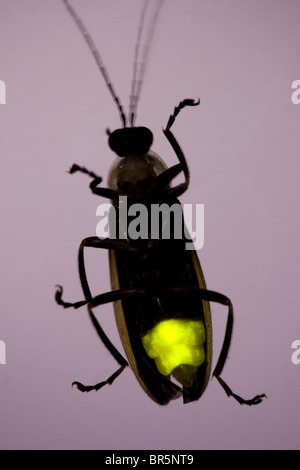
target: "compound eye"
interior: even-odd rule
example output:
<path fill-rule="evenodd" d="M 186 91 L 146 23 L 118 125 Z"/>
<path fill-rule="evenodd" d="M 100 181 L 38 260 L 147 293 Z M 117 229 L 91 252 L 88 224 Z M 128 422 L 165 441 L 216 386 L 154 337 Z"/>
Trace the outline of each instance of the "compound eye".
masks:
<path fill-rule="evenodd" d="M 149 150 L 153 142 L 153 135 L 151 131 L 148 128 L 144 127 L 137 127 L 139 128 L 135 128 L 136 132 L 136 144 L 139 151 L 138 153 L 144 154 L 148 153 Z"/>

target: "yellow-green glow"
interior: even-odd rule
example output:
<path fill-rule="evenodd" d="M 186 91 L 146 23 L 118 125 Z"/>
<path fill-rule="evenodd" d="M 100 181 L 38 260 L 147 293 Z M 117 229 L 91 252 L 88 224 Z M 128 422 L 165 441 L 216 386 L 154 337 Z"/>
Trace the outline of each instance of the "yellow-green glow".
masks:
<path fill-rule="evenodd" d="M 147 354 L 150 358 L 154 359 L 159 372 L 166 376 L 171 374 L 175 367 L 186 364 L 198 367 L 205 361 L 205 355 L 203 345 L 206 339 L 204 326 L 202 321 L 172 319 L 168 319 L 159 323 L 142 338 L 142 342 Z"/>

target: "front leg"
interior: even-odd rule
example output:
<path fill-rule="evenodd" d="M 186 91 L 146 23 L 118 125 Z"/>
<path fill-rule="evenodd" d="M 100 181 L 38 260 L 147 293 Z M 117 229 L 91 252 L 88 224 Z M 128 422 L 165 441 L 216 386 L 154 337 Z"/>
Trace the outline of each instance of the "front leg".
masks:
<path fill-rule="evenodd" d="M 188 106 L 198 106 L 200 103 L 200 99 L 199 97 L 197 101 L 196 101 L 193 99 L 185 99 L 179 103 L 179 105 L 174 108 L 174 111 L 172 115 L 170 115 L 166 128 L 166 130 L 170 130 L 170 129 L 174 123 L 176 118 L 181 110 L 185 107 Z"/>
<path fill-rule="evenodd" d="M 102 177 L 99 176 L 83 167 L 80 166 L 76 164 L 73 164 L 69 171 L 70 174 L 75 174 L 73 173 L 80 172 L 86 174 L 92 178 L 93 178 L 93 181 L 89 184 L 90 188 L 94 194 L 110 199 L 113 201 L 117 201 L 118 199 L 118 193 L 115 191 L 108 188 L 99 188 L 98 186 L 102 181 Z"/>
<path fill-rule="evenodd" d="M 163 131 L 165 135 L 172 147 L 180 163 L 169 168 L 158 176 L 157 177 L 149 189 L 149 194 L 154 195 L 158 193 L 163 192 L 165 198 L 177 198 L 187 190 L 190 180 L 189 169 L 183 152 L 179 144 L 170 129 L 174 123 L 177 116 L 182 109 L 187 106 L 196 106 L 200 104 L 200 100 L 196 101 L 192 99 L 186 99 L 181 101 L 177 107 L 176 106 L 173 113 L 169 118 L 166 128 Z M 182 170 L 184 174 L 185 181 L 181 184 L 172 188 L 165 189 L 166 187 Z"/>
<path fill-rule="evenodd" d="M 173 188 L 169 189 L 165 192 L 165 197 L 177 198 L 186 191 L 189 185 L 190 178 L 189 171 L 185 157 L 181 148 L 179 144 L 170 129 L 174 123 L 176 118 L 182 109 L 183 109 L 187 106 L 198 106 L 200 103 L 200 98 L 196 101 L 192 99 L 186 99 L 181 101 L 178 106 L 174 108 L 174 111 L 172 115 L 170 115 L 166 128 L 163 130 L 164 134 L 168 140 L 177 156 L 180 163 L 182 167 L 182 172 L 183 170 L 185 178 L 185 182 Z"/>

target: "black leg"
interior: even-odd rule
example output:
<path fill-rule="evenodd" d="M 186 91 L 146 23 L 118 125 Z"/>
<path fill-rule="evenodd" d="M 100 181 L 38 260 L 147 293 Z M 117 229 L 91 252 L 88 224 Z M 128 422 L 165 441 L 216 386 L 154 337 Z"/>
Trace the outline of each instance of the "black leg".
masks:
<path fill-rule="evenodd" d="M 132 252 L 136 252 L 138 250 L 130 244 L 129 244 L 127 240 L 110 239 L 108 238 L 104 239 L 100 239 L 97 237 L 88 237 L 82 241 L 79 248 L 78 259 L 78 263 L 80 279 L 83 291 L 86 299 L 88 300 L 92 298 L 87 279 L 84 260 L 84 248 L 87 247 L 106 249 L 119 250 L 124 250 Z"/>
<path fill-rule="evenodd" d="M 55 299 L 57 303 L 65 308 L 73 308 L 77 309 L 87 304 L 92 298 L 88 283 L 85 269 L 84 256 L 84 248 L 87 247 L 123 250 L 129 251 L 136 252 L 137 250 L 125 240 L 101 239 L 97 237 L 88 237 L 82 241 L 79 248 L 78 259 L 80 279 L 83 290 L 86 300 L 73 303 L 63 301 L 62 297 L 63 291 L 62 286 L 58 285 L 58 289 L 55 295 Z"/>
<path fill-rule="evenodd" d="M 58 285 L 58 290 L 56 291 L 55 298 L 58 304 L 66 308 L 72 308 L 77 309 L 85 305 L 92 308 L 102 305 L 120 300 L 123 300 L 129 297 L 133 296 L 138 297 L 136 296 L 142 297 L 146 295 L 147 293 L 146 289 L 120 289 L 104 293 L 97 296 L 88 300 L 79 301 L 74 303 L 66 302 L 62 299 L 63 287 Z"/>
<path fill-rule="evenodd" d="M 108 338 L 97 320 L 89 305 L 88 307 L 89 315 L 98 335 L 105 346 L 109 351 L 117 362 L 119 363 L 120 367 L 106 380 L 91 386 L 91 385 L 86 386 L 81 383 L 77 381 L 73 382 L 72 386 L 76 385 L 79 390 L 83 392 L 88 392 L 93 390 L 97 391 L 101 388 L 106 385 L 111 385 L 114 381 L 123 371 L 128 365 L 128 363 L 126 360 L 115 347 Z"/>
<path fill-rule="evenodd" d="M 251 399 L 247 400 L 234 393 L 220 376 L 227 358 L 231 342 L 233 323 L 233 307 L 230 299 L 222 294 L 213 291 L 191 287 L 179 287 L 175 288 L 170 288 L 166 291 L 184 295 L 196 295 L 202 300 L 210 301 L 218 303 L 228 307 L 228 317 L 224 340 L 220 355 L 215 368 L 213 375 L 218 381 L 225 391 L 228 396 L 236 399 L 241 405 L 245 404 L 250 406 L 260 404 L 266 396 L 265 394 L 257 395 Z"/>
<path fill-rule="evenodd" d="M 177 198 L 184 193 L 187 189 L 189 185 L 190 180 L 190 176 L 189 171 L 185 157 L 181 148 L 171 131 L 167 129 L 163 131 L 166 137 L 170 143 L 180 162 L 182 171 L 183 171 L 185 179 L 184 183 L 178 185 L 173 188 L 167 189 L 164 193 L 164 198 Z"/>
<path fill-rule="evenodd" d="M 170 115 L 166 128 L 166 130 L 169 130 L 172 126 L 174 124 L 175 120 L 179 113 L 184 107 L 189 106 L 196 106 L 200 104 L 200 100 L 199 97 L 197 101 L 196 101 L 192 99 L 186 99 L 180 102 L 179 105 L 174 108 L 174 111 L 172 115 Z"/>
<path fill-rule="evenodd" d="M 175 121 L 176 117 L 183 108 L 187 106 L 199 106 L 200 100 L 196 101 L 192 99 L 186 99 L 181 101 L 177 107 L 175 107 L 174 112 L 169 118 L 166 128 L 163 132 L 168 140 L 177 156 L 180 163 L 169 168 L 159 175 L 155 180 L 149 189 L 147 196 L 151 196 L 152 197 L 162 192 L 165 199 L 170 198 L 176 198 L 186 191 L 188 187 L 190 178 L 187 163 L 185 157 L 181 148 L 170 129 Z M 183 171 L 185 179 L 185 182 L 173 188 L 165 189 L 165 188 L 181 171 Z"/>
<path fill-rule="evenodd" d="M 58 305 L 60 305 L 64 308 L 71 308 L 77 309 L 87 304 L 87 301 L 79 301 L 74 303 L 66 302 L 62 299 L 63 289 L 64 288 L 60 285 L 56 285 L 57 289 L 58 288 L 55 294 L 55 299 Z"/>
<path fill-rule="evenodd" d="M 182 109 L 187 106 L 196 106 L 200 104 L 200 100 L 196 101 L 192 99 L 186 99 L 181 101 L 177 107 L 175 107 L 173 114 L 170 116 L 165 130 L 163 130 L 164 134 L 168 140 L 172 147 L 180 163 L 180 170 L 184 172 L 185 182 L 173 188 L 168 189 L 164 191 L 164 197 L 173 199 L 178 197 L 186 191 L 189 185 L 190 177 L 188 168 L 186 160 L 182 150 L 179 144 L 170 129 L 174 123 L 177 116 Z M 179 173 L 176 169 L 177 165 L 164 172 L 169 172 L 169 176 L 171 176 L 174 170 L 175 176 L 173 178 Z M 163 185 L 164 179 L 163 173 L 162 175 L 160 175 L 162 182 L 160 188 L 164 189 L 165 185 Z M 170 177 L 168 182 L 170 182 L 172 178 Z"/>
<path fill-rule="evenodd" d="M 126 240 L 118 240 L 106 239 L 102 240 L 96 237 L 90 237 L 82 240 L 79 250 L 79 268 L 80 278 L 86 300 L 73 303 L 63 301 L 62 296 L 63 290 L 61 286 L 59 286 L 55 296 L 57 303 L 65 308 L 74 308 L 76 309 L 88 304 L 88 309 L 89 315 L 98 335 L 105 346 L 119 364 L 121 367 L 105 381 L 99 383 L 93 386 L 86 386 L 77 381 L 72 384 L 76 385 L 80 391 L 87 392 L 93 390 L 98 390 L 107 384 L 112 384 L 114 380 L 118 377 L 128 364 L 126 360 L 119 352 L 111 342 L 105 333 L 91 310 L 91 304 L 88 303 L 92 300 L 90 289 L 87 280 L 83 255 L 84 247 L 88 247 L 124 250 L 136 251 Z M 102 303 L 112 302 L 119 296 L 114 292 L 112 293 L 102 294 L 102 301 L 98 298 L 99 305 Z M 118 294 L 122 297 L 122 293 Z"/>
<path fill-rule="evenodd" d="M 167 190 L 165 189 L 178 174 L 182 171 L 182 167 L 180 163 L 169 168 L 162 173 L 158 175 L 149 187 L 147 191 L 145 191 L 145 198 L 147 198 L 151 201 L 155 200 L 156 196 L 161 194 L 164 190 L 166 192 Z"/>
<path fill-rule="evenodd" d="M 222 387 L 225 391 L 228 397 L 232 397 L 236 399 L 241 405 L 245 404 L 249 406 L 260 404 L 263 400 L 263 398 L 267 398 L 268 397 L 264 394 L 255 396 L 251 399 L 247 400 L 244 399 L 238 395 L 232 392 L 232 391 L 222 378 L 220 376 L 216 376 L 217 379 Z"/>
<path fill-rule="evenodd" d="M 224 340 L 220 355 L 217 364 L 213 373 L 213 375 L 218 381 L 222 387 L 225 391 L 228 397 L 234 397 L 241 405 L 245 404 L 250 406 L 260 404 L 266 396 L 265 394 L 255 396 L 252 399 L 246 400 L 233 392 L 226 383 L 220 376 L 226 361 L 228 354 L 230 346 L 232 334 L 233 322 L 233 307 L 231 302 L 228 298 L 221 294 L 211 291 L 207 291 L 211 293 L 206 300 L 217 302 L 223 305 L 228 306 L 228 317 Z"/>
<path fill-rule="evenodd" d="M 94 194 L 113 200 L 118 200 L 118 193 L 115 191 L 108 188 L 98 188 L 98 185 L 102 182 L 102 178 L 98 176 L 94 173 L 88 170 L 87 169 L 76 164 L 73 164 L 69 171 L 70 174 L 74 174 L 76 172 L 80 172 L 86 174 L 92 178 L 93 178 L 93 180 L 90 184 L 90 188 Z"/>
<path fill-rule="evenodd" d="M 107 336 L 100 325 L 92 311 L 91 306 L 87 300 L 73 303 L 64 302 L 61 297 L 63 290 L 61 286 L 57 286 L 60 287 L 56 293 L 56 299 L 57 303 L 61 305 L 65 308 L 73 307 L 75 309 L 87 304 L 88 304 L 88 310 L 90 318 L 95 328 L 98 335 L 105 346 L 119 364 L 120 368 L 106 380 L 92 386 L 86 386 L 79 382 L 75 381 L 72 385 L 77 385 L 78 389 L 83 392 L 88 392 L 92 390 L 98 390 L 107 384 L 112 384 L 114 380 L 118 377 L 128 364 L 126 360 L 120 353 L 112 343 Z M 123 297 L 122 292 L 114 291 L 99 296 L 96 298 L 99 305 L 116 300 Z"/>
<path fill-rule="evenodd" d="M 106 385 L 111 385 L 118 376 L 122 373 L 126 366 L 121 366 L 119 369 L 106 380 L 94 385 L 89 385 L 87 386 L 77 381 L 72 382 L 72 386 L 76 385 L 78 389 L 82 392 L 89 392 L 93 390 L 97 391 Z"/>

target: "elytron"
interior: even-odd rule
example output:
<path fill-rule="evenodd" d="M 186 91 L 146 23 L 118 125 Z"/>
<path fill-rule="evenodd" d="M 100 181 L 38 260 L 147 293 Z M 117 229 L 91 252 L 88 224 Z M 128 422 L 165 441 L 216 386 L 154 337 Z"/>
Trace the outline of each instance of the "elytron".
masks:
<path fill-rule="evenodd" d="M 166 239 L 160 236 L 156 239 L 122 237 L 122 232 L 126 227 L 119 226 L 118 237 L 101 239 L 95 236 L 88 237 L 81 242 L 78 255 L 79 275 L 85 299 L 74 303 L 66 302 L 62 299 L 63 288 L 59 285 L 56 294 L 56 302 L 66 308 L 79 308 L 86 305 L 91 320 L 100 338 L 119 365 L 118 369 L 107 379 L 94 385 L 84 385 L 76 380 L 73 384 L 81 391 L 86 392 L 100 389 L 107 384 L 112 384 L 129 364 L 143 389 L 158 404 L 164 405 L 181 396 L 185 404 L 199 399 L 205 390 L 211 375 L 212 359 L 212 330 L 210 302 L 215 302 L 227 307 L 227 322 L 224 340 L 218 360 L 212 374 L 218 381 L 228 396 L 235 398 L 240 404 L 253 405 L 261 403 L 265 395 L 257 395 L 251 399 L 245 399 L 234 393 L 220 376 L 227 358 L 231 340 L 233 323 L 233 307 L 229 297 L 206 288 L 206 284 L 196 251 L 185 249 L 186 237 L 179 239 L 174 236 L 174 225 L 170 217 L 169 228 L 170 237 Z M 125 113 L 97 49 L 81 19 L 67 0 L 62 1 L 86 41 L 117 107 L 123 127 L 112 132 L 108 131 L 108 143 L 111 150 L 118 156 L 111 169 L 108 179 L 108 187 L 101 186 L 102 178 L 76 163 L 70 169 L 71 174 L 82 172 L 91 178 L 90 188 L 95 195 L 110 199 L 118 217 L 121 210 L 120 196 L 126 196 L 128 208 L 139 202 L 150 210 L 152 204 L 180 204 L 178 199 L 189 187 L 190 175 L 185 156 L 171 129 L 178 115 L 184 108 L 198 106 L 201 101 L 188 98 L 181 101 L 170 116 L 163 132 L 178 159 L 177 163 L 168 168 L 162 159 L 151 150 L 153 139 L 152 131 L 145 127 L 134 127 L 138 103 L 153 32 L 163 2 L 159 0 L 156 5 L 145 47 L 140 59 L 141 38 L 149 0 L 143 6 L 134 57 L 134 67 L 128 117 Z M 110 273 L 112 290 L 92 297 L 86 273 L 84 255 L 86 248 L 105 249 L 109 252 Z M 115 318 L 127 359 L 117 350 L 103 330 L 93 311 L 95 307 L 111 302 L 114 306 Z M 170 185 L 178 174 L 184 179 L 180 184 Z"/>

